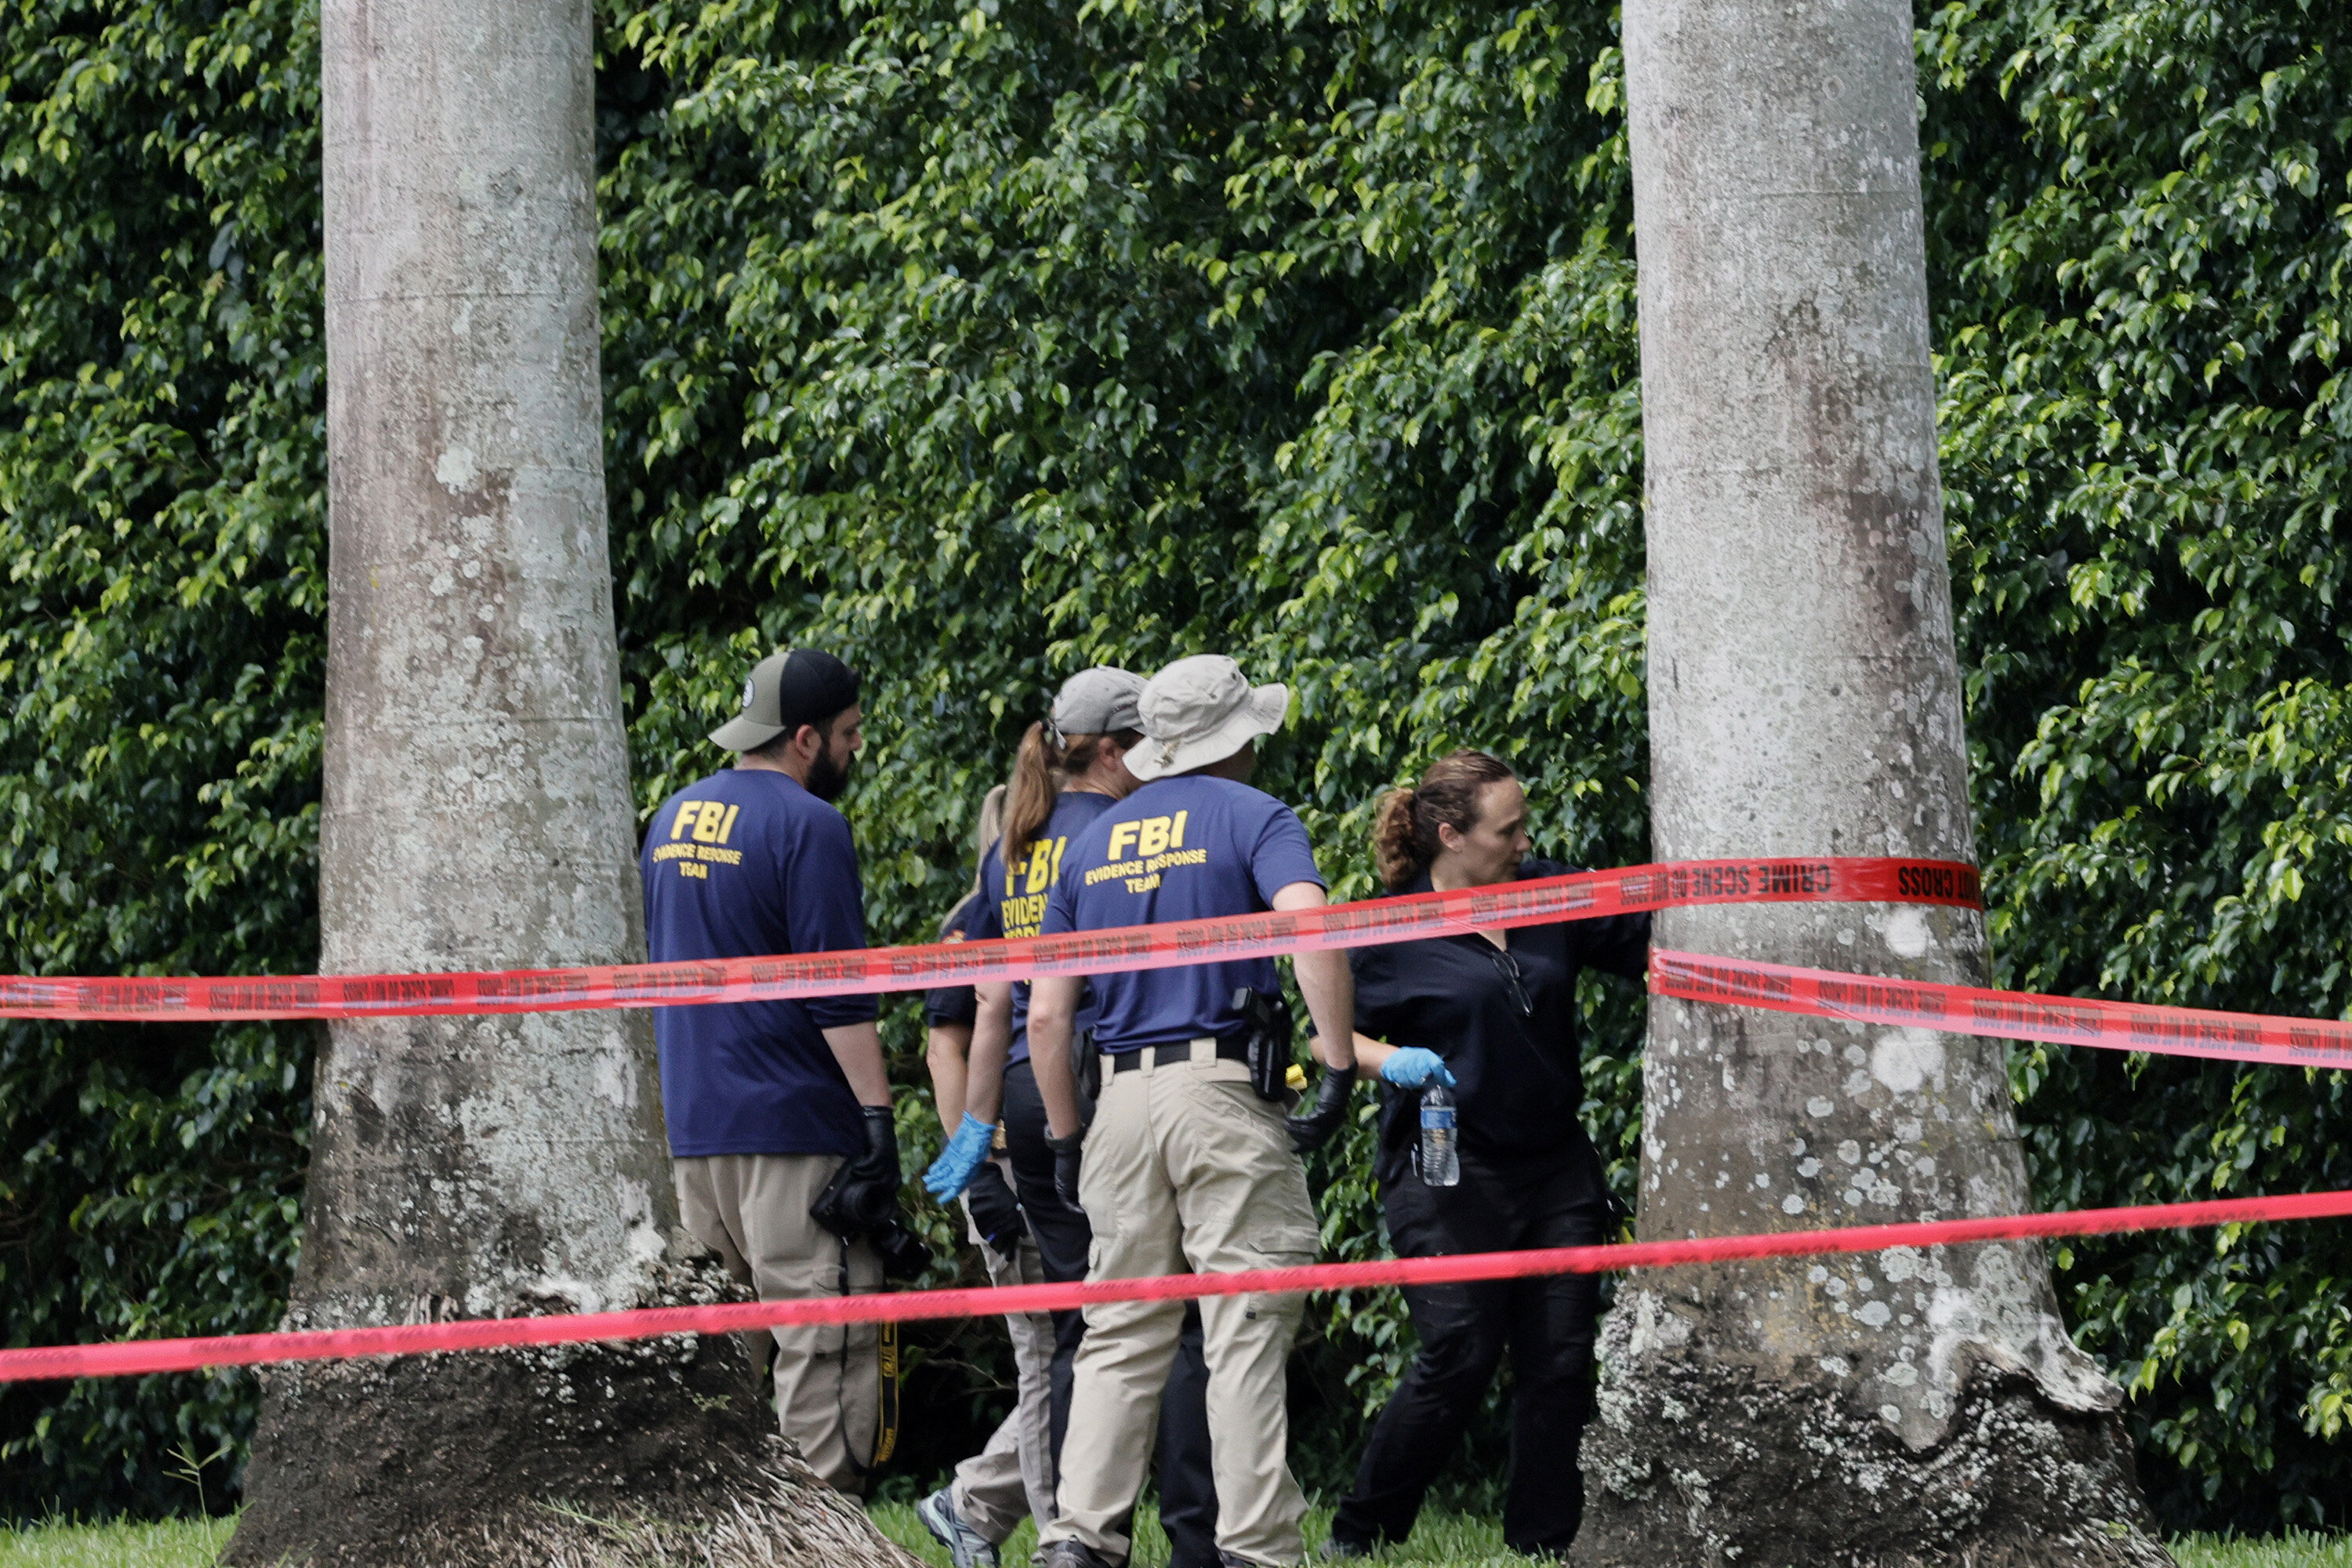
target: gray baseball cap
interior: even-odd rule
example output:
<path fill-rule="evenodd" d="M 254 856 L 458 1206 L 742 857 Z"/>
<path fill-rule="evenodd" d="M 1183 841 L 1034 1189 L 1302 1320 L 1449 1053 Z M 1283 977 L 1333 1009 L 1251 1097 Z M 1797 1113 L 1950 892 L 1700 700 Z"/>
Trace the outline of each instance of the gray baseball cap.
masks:
<path fill-rule="evenodd" d="M 756 665 L 745 682 L 741 712 L 734 719 L 709 735 L 709 740 L 728 751 L 749 752 L 804 724 L 819 724 L 858 702 L 859 678 L 852 668 L 832 654 L 813 648 L 779 650 Z"/>
<path fill-rule="evenodd" d="M 1053 704 L 1050 717 L 1053 728 L 1062 735 L 1102 734 L 1142 729 L 1138 702 L 1146 684 L 1143 677 L 1116 667 L 1095 667 L 1074 675 L 1063 685 Z"/>
<path fill-rule="evenodd" d="M 1290 702 L 1287 687 L 1278 684 L 1252 687 L 1237 663 L 1228 657 L 1203 655 L 1178 660 L 1162 669 L 1147 683 L 1138 701 L 1145 740 L 1127 752 L 1126 766 L 1139 780 L 1148 781 L 1205 767 L 1234 754 L 1254 739 L 1279 730 Z"/>

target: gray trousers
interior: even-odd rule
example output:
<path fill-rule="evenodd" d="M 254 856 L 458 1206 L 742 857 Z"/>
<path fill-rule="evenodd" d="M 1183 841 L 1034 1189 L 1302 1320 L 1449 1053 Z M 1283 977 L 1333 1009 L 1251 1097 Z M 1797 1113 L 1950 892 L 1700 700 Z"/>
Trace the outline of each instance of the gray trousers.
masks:
<path fill-rule="evenodd" d="M 1050 1367 L 1055 1341 L 1052 1316 L 1043 1313 L 1007 1314 L 1016 1373 L 1016 1404 L 980 1451 L 956 1467 L 950 1497 L 958 1515 L 987 1539 L 1001 1544 L 1026 1516 L 1034 1515 L 1042 1525 L 1054 1518 L 1055 1488 L 1050 1426 Z M 1024 1233 L 1012 1259 L 999 1255 L 970 1226 L 970 1238 L 980 1250 L 993 1286 L 1045 1283 L 1042 1259 L 1034 1242 Z M 1010 1182 L 1009 1163 L 1000 1154 L 996 1160 Z"/>

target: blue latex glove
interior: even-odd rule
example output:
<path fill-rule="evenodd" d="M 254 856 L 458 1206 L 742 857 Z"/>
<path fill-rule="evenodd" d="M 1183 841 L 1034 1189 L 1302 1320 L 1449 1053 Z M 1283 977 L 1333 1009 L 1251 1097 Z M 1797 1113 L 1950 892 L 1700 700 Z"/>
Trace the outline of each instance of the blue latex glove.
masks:
<path fill-rule="evenodd" d="M 1439 1055 L 1426 1047 L 1400 1047 L 1388 1057 L 1380 1069 L 1380 1077 L 1391 1085 L 1409 1089 L 1422 1089 L 1433 1080 L 1451 1088 L 1455 1086 L 1455 1080 Z"/>
<path fill-rule="evenodd" d="M 979 1166 L 989 1155 L 996 1129 L 993 1123 L 982 1122 L 967 1111 L 944 1150 L 925 1173 L 922 1183 L 934 1197 L 945 1204 L 962 1193 Z"/>

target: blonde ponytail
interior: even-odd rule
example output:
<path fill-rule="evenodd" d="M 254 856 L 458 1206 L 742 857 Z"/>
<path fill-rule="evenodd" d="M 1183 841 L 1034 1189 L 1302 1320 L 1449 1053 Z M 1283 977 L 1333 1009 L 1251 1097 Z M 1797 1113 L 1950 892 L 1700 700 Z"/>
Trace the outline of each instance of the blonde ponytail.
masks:
<path fill-rule="evenodd" d="M 975 841 L 975 863 L 998 843 L 1003 834 L 1008 785 L 1001 783 L 992 787 L 985 796 L 979 816 Z M 973 889 L 978 891 L 979 882 L 976 871 Z"/>
<path fill-rule="evenodd" d="M 1049 821 L 1066 763 L 1066 756 L 1044 722 L 1033 722 L 1020 742 L 1005 804 L 1002 835 L 1007 858 L 1032 841 Z"/>

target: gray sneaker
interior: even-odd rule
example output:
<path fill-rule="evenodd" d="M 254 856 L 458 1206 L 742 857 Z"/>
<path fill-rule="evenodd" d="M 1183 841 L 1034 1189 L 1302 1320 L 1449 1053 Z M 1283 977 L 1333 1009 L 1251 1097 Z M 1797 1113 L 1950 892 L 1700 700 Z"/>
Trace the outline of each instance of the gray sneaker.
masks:
<path fill-rule="evenodd" d="M 948 1550 L 956 1568 L 999 1568 L 1000 1557 L 998 1548 L 963 1521 L 954 1508 L 950 1488 L 944 1488 L 920 1500 L 915 1507 L 919 1518 L 931 1534 Z"/>
<path fill-rule="evenodd" d="M 1113 1564 L 1082 1542 L 1073 1540 L 1063 1540 L 1049 1543 L 1039 1549 L 1033 1561 L 1034 1568 L 1114 1568 Z"/>

